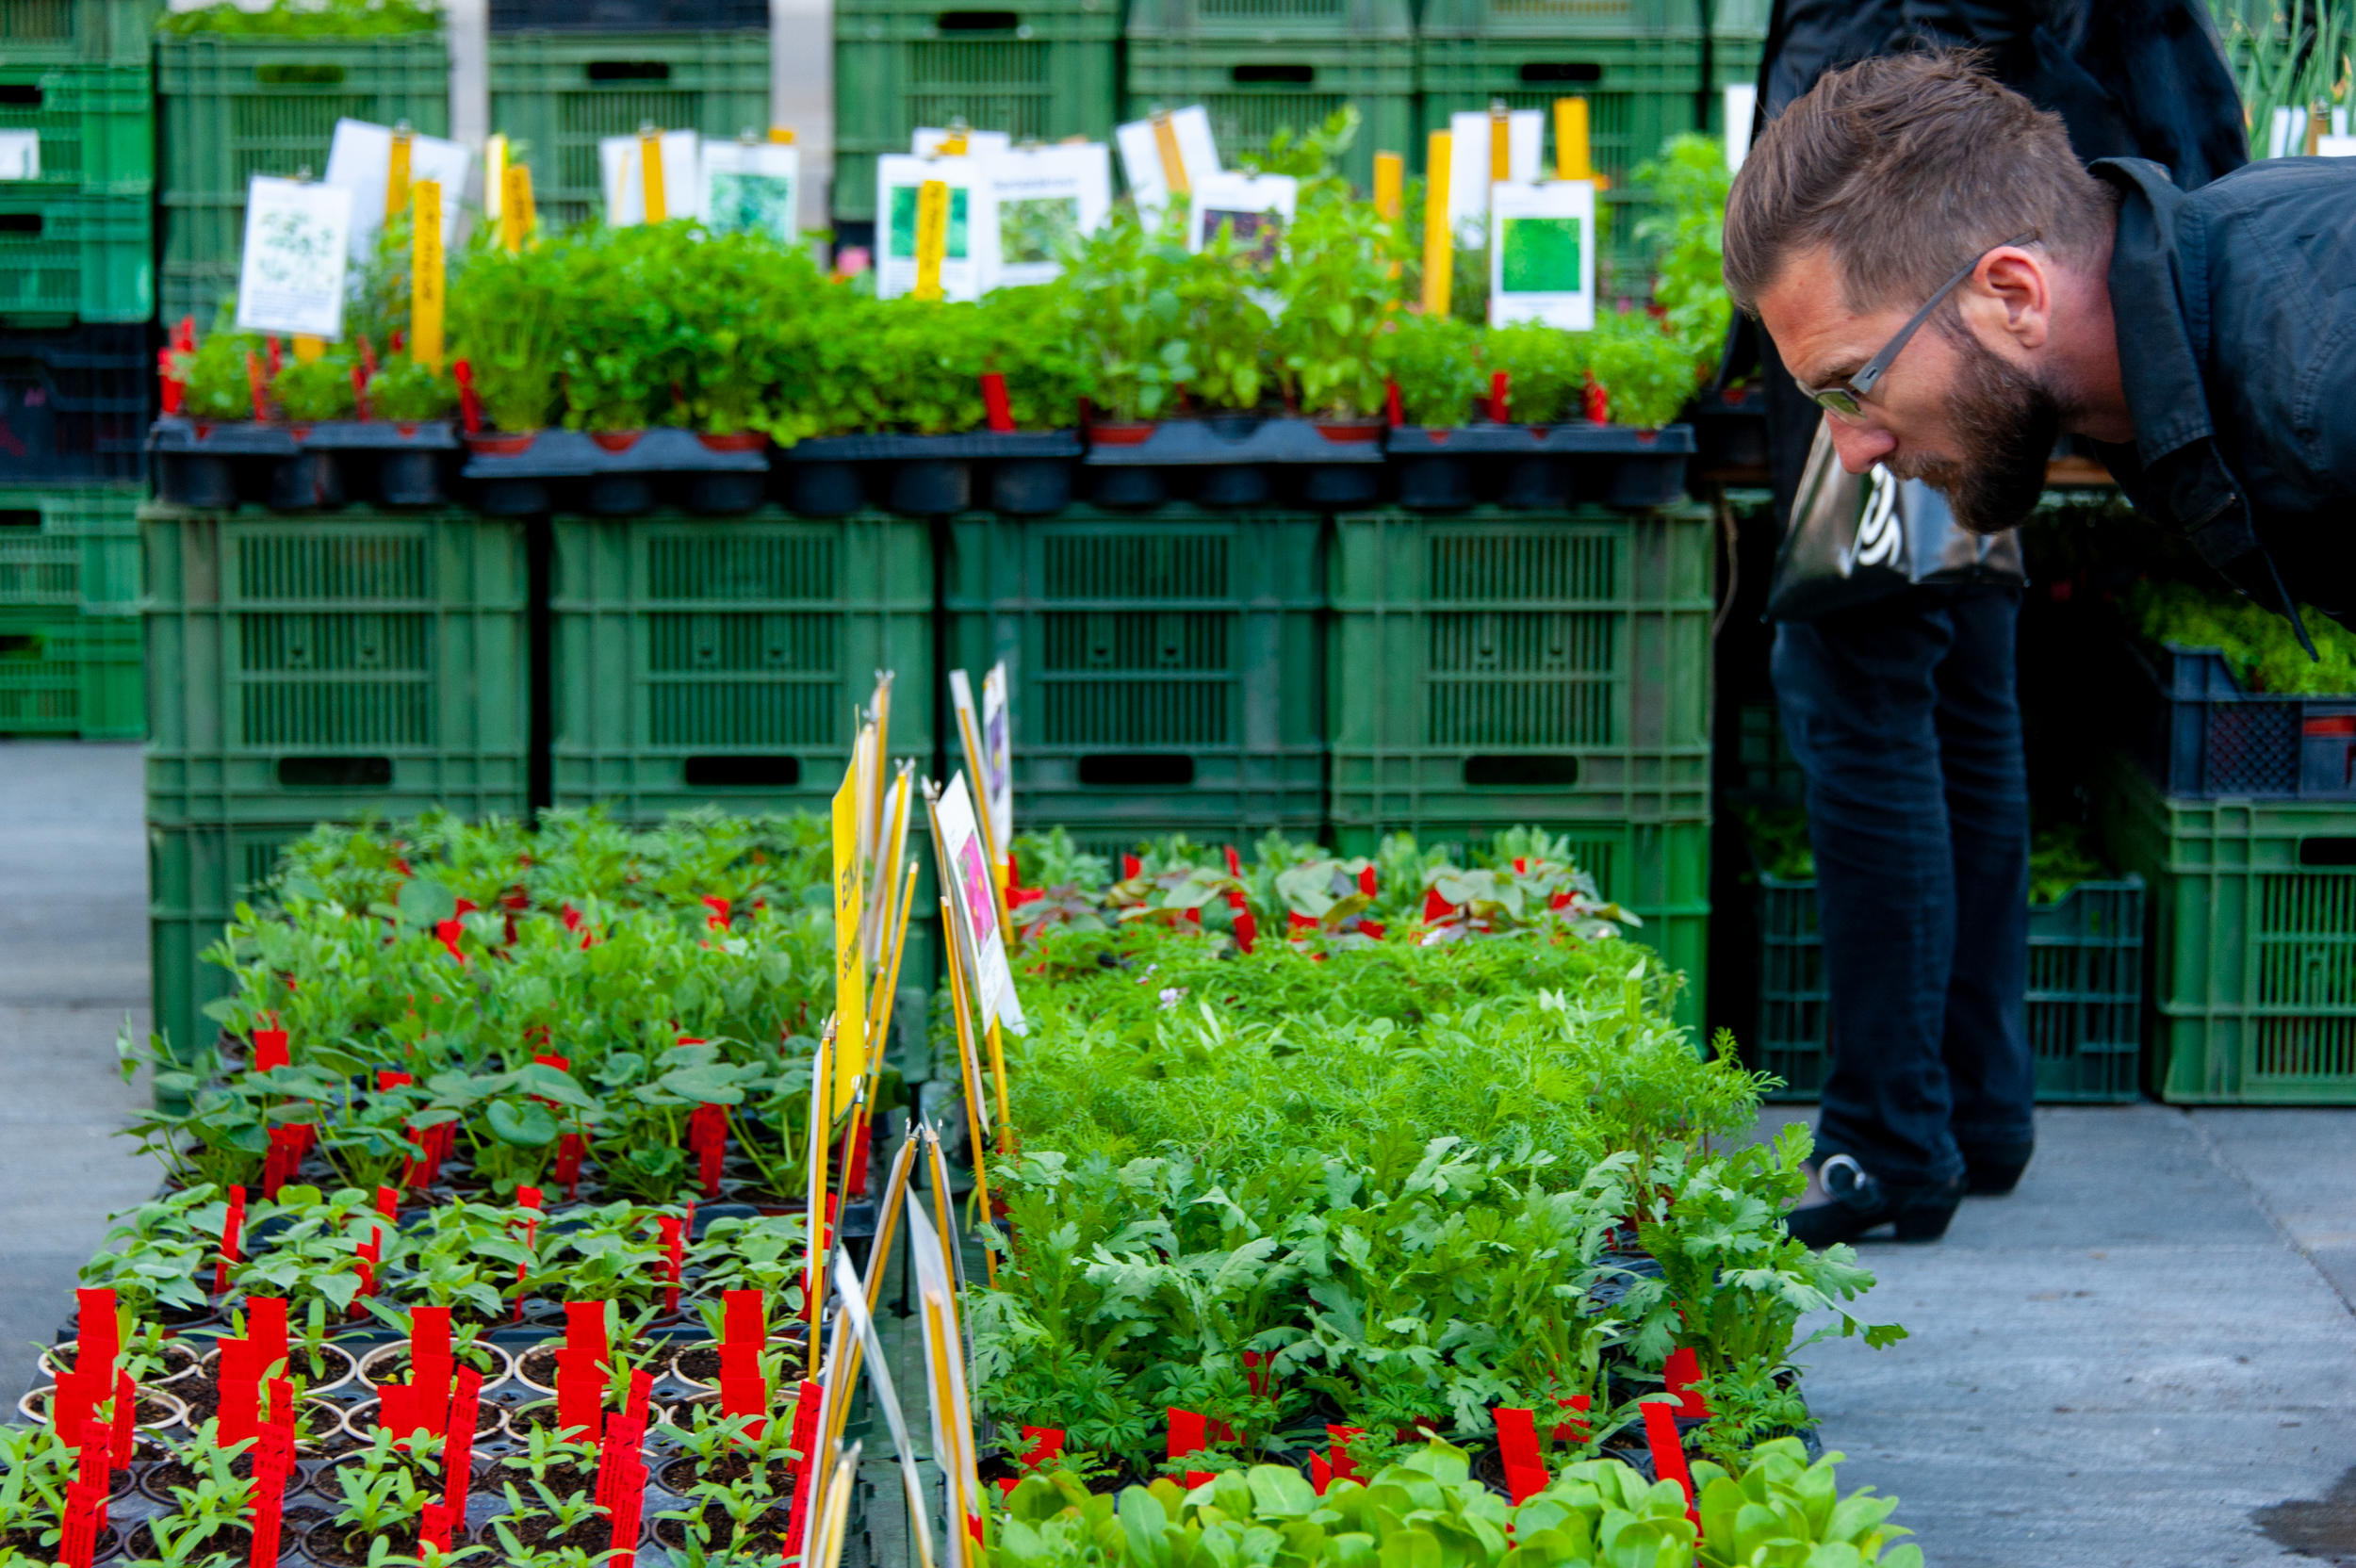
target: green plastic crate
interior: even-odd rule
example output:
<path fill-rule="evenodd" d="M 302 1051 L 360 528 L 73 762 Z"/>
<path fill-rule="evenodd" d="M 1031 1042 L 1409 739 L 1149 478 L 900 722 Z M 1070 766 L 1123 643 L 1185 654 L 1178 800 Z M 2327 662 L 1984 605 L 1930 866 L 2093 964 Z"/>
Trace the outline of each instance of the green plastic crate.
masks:
<path fill-rule="evenodd" d="M 2127 759 L 2113 759 L 2100 783 L 2101 825 L 2111 856 L 2143 875 L 2153 890 L 2151 1087 L 2175 1103 L 2356 1104 L 2356 807 L 2168 797 Z"/>
<path fill-rule="evenodd" d="M 1342 515 L 1335 520 L 1326 669 L 1333 709 L 1333 818 L 1338 826 L 1420 831 L 1430 823 L 1514 823 L 1582 819 L 1700 820 L 1709 815 L 1712 534 L 1708 509 L 1683 506 L 1632 514 L 1589 508 L 1547 515 L 1483 509 L 1455 516 L 1400 511 Z"/>
<path fill-rule="evenodd" d="M 153 1026 L 183 1055 L 214 1038 L 219 1026 L 202 1017 L 205 1004 L 230 992 L 229 972 L 201 961 L 200 956 L 220 939 L 237 902 L 248 899 L 273 874 L 283 848 L 307 834 L 314 825 L 307 823 L 213 824 L 171 826 L 149 824 L 151 978 Z"/>
<path fill-rule="evenodd" d="M 449 134 L 449 61 L 446 39 L 432 32 L 384 37 L 315 39 L 169 33 L 155 38 L 156 119 L 161 152 L 162 302 L 167 322 L 193 314 L 207 328 L 221 299 L 234 290 L 243 238 L 246 191 L 252 175 L 324 175 L 336 120 L 347 117 L 390 126 L 405 120 L 420 134 Z"/>
<path fill-rule="evenodd" d="M 2133 875 L 2082 884 L 2053 905 L 2031 906 L 2025 1027 L 2036 1063 L 2037 1099 L 2042 1102 L 2123 1102 L 2138 1099 L 2144 960 L 2145 883 Z M 1776 877 L 1754 868 L 1759 940 L 1759 1002 L 1755 1023 L 1741 1042 L 1745 1063 L 1785 1080 L 1771 1100 L 1815 1101 L 1830 1065 L 1826 1047 L 1827 996 L 1815 881 Z"/>
<path fill-rule="evenodd" d="M 1806 778 L 1782 727 L 1777 704 L 1772 700 L 1742 704 L 1737 713 L 1739 751 L 1736 760 L 1742 790 L 1747 794 L 1795 803 L 1804 797 Z"/>
<path fill-rule="evenodd" d="M 151 210 L 142 197 L 17 192 L 0 184 L 0 319 L 18 325 L 69 325 L 76 321 L 142 321 L 155 313 Z"/>
<path fill-rule="evenodd" d="M 61 610 L 90 615 L 128 615 L 137 613 L 139 597 L 139 542 L 137 514 L 141 496 L 134 490 L 97 488 L 26 489 L 0 487 L 0 611 Z"/>
<path fill-rule="evenodd" d="M 1602 895 L 1642 917 L 1644 925 L 1628 930 L 1628 939 L 1650 946 L 1688 977 L 1676 1012 L 1677 1021 L 1698 1032 L 1707 1014 L 1711 826 L 1709 821 L 1653 823 L 1571 821 L 1544 815 L 1522 819 L 1568 841 L 1571 860 L 1593 876 Z M 1449 845 L 1460 864 L 1485 849 L 1498 829 L 1519 824 L 1480 821 L 1428 824 L 1415 831 L 1418 845 Z M 1385 830 L 1334 824 L 1329 841 L 1342 856 L 1373 856 Z"/>
<path fill-rule="evenodd" d="M 869 701 L 878 670 L 894 672 L 891 753 L 930 758 L 934 736 L 933 562 L 926 521 L 875 513 L 819 521 L 771 510 L 742 518 L 554 518 L 551 656 L 553 800 L 562 807 L 603 803 L 634 821 L 710 801 L 733 810 L 824 809 L 843 778 L 855 742 L 854 709 Z"/>
<path fill-rule="evenodd" d="M 1699 40 L 1703 35 L 1704 0 L 1422 0 L 1417 30 L 1427 37 L 1523 39 L 1551 41 L 1642 39 Z M 1710 0 L 1710 33 L 1763 38 L 1767 0 Z"/>
<path fill-rule="evenodd" d="M 1271 828 L 1313 834 L 1322 819 L 1325 698 L 1317 650 L 1326 528 L 1316 514 L 1283 512 L 1215 512 L 1177 505 L 1139 515 L 1078 507 L 1040 519 L 972 513 L 949 520 L 941 569 L 947 623 L 944 667 L 966 669 L 975 681 L 999 659 L 1008 664 L 1017 822 L 1088 824 L 1115 832 L 1159 823 L 1203 837 L 1229 836 L 1241 845 Z"/>
<path fill-rule="evenodd" d="M 875 217 L 876 157 L 909 151 L 914 129 L 962 121 L 974 128 L 1005 131 L 1018 142 L 1050 142 L 1079 135 L 1102 142 L 1111 138 L 1120 98 L 1118 61 L 1121 21 L 1120 0 L 1053 0 L 1006 10 L 959 10 L 899 0 L 847 0 L 834 9 L 835 156 L 831 209 L 841 220 L 870 220 Z"/>
<path fill-rule="evenodd" d="M 0 42 L 0 131 L 34 131 L 39 137 L 39 177 L 32 182 L 11 182 L 9 190 L 146 196 L 154 186 L 153 80 L 144 59 L 135 66 L 21 64 L 4 42 Z"/>
<path fill-rule="evenodd" d="M 592 35 L 563 33 L 495 34 L 488 44 L 491 125 L 509 136 L 515 155 L 532 167 L 535 208 L 543 224 L 581 222 L 603 206 L 597 147 L 600 139 L 637 133 L 645 123 L 733 140 L 747 128 L 765 132 L 770 122 L 770 38 L 765 30 Z"/>
<path fill-rule="evenodd" d="M 141 514 L 149 595 L 143 617 L 153 727 L 146 762 L 148 820 L 164 825 L 335 820 L 371 811 L 399 817 L 437 804 L 466 815 L 518 815 L 527 808 L 530 683 L 523 524 L 463 512 L 377 514 L 360 508 L 322 518 L 280 518 L 265 513 L 190 514 L 152 506 Z"/>
<path fill-rule="evenodd" d="M 1428 133 L 1448 130 L 1453 113 L 1483 110 L 1499 99 L 1513 109 L 1546 111 L 1546 146 L 1553 156 L 1552 104 L 1561 98 L 1582 97 L 1588 102 L 1593 167 L 1610 182 L 1602 194 L 1603 260 L 1620 292 L 1647 293 L 1657 242 L 1638 237 L 1636 228 L 1653 209 L 1632 174 L 1675 134 L 1698 130 L 1723 135 L 1723 87 L 1755 81 L 1760 57 L 1758 40 L 1720 35 L 1709 47 L 1710 90 L 1701 96 L 1705 50 L 1698 36 L 1549 36 L 1540 33 L 1482 31 L 1466 24 L 1487 10 L 1481 0 L 1428 0 L 1418 48 L 1416 78 L 1420 118 L 1415 138 L 1418 160 Z"/>
<path fill-rule="evenodd" d="M 154 0 L 0 0 L 0 57 L 11 65 L 98 64 L 144 67 L 149 59 L 154 18 L 158 7 Z"/>
<path fill-rule="evenodd" d="M 1363 118 L 1355 139 L 1341 161 L 1340 170 L 1362 195 L 1371 189 L 1374 154 L 1399 152 L 1413 165 L 1421 155 L 1415 117 L 1415 43 L 1411 38 L 1318 35 L 1314 41 L 1298 36 L 1260 43 L 1239 39 L 1156 39 L 1138 36 L 1133 28 L 1127 47 L 1124 119 L 1141 119 L 1159 109 L 1203 105 L 1210 121 L 1223 166 L 1233 167 L 1242 154 L 1264 152 L 1278 129 L 1308 134 L 1348 103 L 1356 105 Z"/>
<path fill-rule="evenodd" d="M 85 617 L 64 612 L 0 611 L 0 735 L 136 740 L 142 731 L 138 624 L 124 617 Z"/>

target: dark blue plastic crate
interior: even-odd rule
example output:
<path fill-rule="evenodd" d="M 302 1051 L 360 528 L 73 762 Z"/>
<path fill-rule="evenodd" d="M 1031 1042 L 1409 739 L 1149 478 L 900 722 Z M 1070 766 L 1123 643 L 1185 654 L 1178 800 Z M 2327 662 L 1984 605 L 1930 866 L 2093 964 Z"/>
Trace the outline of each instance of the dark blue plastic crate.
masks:
<path fill-rule="evenodd" d="M 2149 700 L 2139 743 L 2146 768 L 2168 795 L 2190 798 L 2239 797 L 2321 802 L 2356 801 L 2356 693 L 2324 695 L 2287 695 L 2249 692 L 2239 685 L 2219 648 L 2166 644 L 2156 653 L 2130 649 L 2148 684 Z"/>

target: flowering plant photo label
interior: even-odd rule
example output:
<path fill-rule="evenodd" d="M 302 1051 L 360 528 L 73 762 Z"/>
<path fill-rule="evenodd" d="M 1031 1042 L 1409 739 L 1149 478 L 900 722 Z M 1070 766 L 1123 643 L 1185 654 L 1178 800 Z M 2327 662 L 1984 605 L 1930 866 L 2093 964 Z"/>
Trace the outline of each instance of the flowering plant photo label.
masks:
<path fill-rule="evenodd" d="M 348 188 L 257 174 L 250 180 L 236 324 L 239 331 L 341 338 L 353 198 Z"/>

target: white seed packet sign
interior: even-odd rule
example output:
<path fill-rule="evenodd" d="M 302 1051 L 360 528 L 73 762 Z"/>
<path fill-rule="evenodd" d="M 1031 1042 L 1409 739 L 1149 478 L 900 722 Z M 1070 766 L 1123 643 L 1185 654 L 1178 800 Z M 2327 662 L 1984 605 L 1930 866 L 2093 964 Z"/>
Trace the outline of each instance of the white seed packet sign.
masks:
<path fill-rule="evenodd" d="M 917 280 L 918 198 L 922 185 L 938 179 L 949 188 L 949 206 L 941 277 L 943 299 L 971 302 L 981 297 L 980 274 L 973 250 L 973 214 L 977 188 L 983 184 L 983 161 L 973 157 L 923 158 L 910 155 L 883 155 L 877 158 L 876 287 L 878 297 L 888 299 L 912 293 Z"/>
<path fill-rule="evenodd" d="M 994 874 L 975 817 L 973 798 L 963 773 L 959 772 L 941 796 L 936 810 L 942 841 L 938 851 L 953 883 L 951 906 L 969 938 L 976 971 L 977 1002 L 985 1018 L 995 1017 L 1004 1027 L 1021 1034 L 1028 1028 L 1017 998 L 997 912 Z"/>
<path fill-rule="evenodd" d="M 250 179 L 236 325 L 240 331 L 339 339 L 342 332 L 346 272 L 351 259 L 352 194 L 348 189 L 319 183 L 257 175 Z"/>
<path fill-rule="evenodd" d="M 1140 213 L 1150 223 L 1157 220 L 1170 204 L 1172 188 L 1165 162 L 1163 141 L 1153 118 L 1118 125 L 1115 139 L 1121 160 L 1123 176 Z M 1189 186 L 1221 172 L 1214 134 L 1205 109 L 1198 105 L 1172 110 L 1166 116 L 1171 148 Z"/>
<path fill-rule="evenodd" d="M 2274 109 L 2269 131 L 2269 156 L 2303 155 L 2311 113 L 2303 106 L 2286 106 Z M 2345 106 L 2330 108 L 2325 136 L 2345 138 L 2348 133 L 2348 109 Z M 2322 155 L 2346 155 L 2326 153 Z"/>
<path fill-rule="evenodd" d="M 634 226 L 648 221 L 642 138 L 634 135 L 600 139 L 598 150 L 607 223 L 613 226 Z M 663 131 L 659 134 L 660 161 L 665 220 L 704 218 L 701 136 L 694 131 Z"/>
<path fill-rule="evenodd" d="M 35 130 L 0 130 L 0 181 L 27 181 L 41 178 L 40 134 Z"/>
<path fill-rule="evenodd" d="M 981 760 L 984 793 L 994 840 L 1010 858 L 1014 832 L 1012 792 L 1008 677 L 1004 661 L 995 664 L 985 678 L 982 694 L 980 735 L 983 756 Z"/>
<path fill-rule="evenodd" d="M 800 189 L 800 148 L 791 144 L 710 140 L 703 143 L 701 164 L 703 220 L 715 233 L 761 233 L 790 243 L 799 233 L 797 210 Z"/>
<path fill-rule="evenodd" d="M 1111 203 L 1110 153 L 1103 142 L 1029 148 L 990 155 L 981 159 L 987 190 L 974 207 L 973 239 L 984 293 L 997 287 L 1046 283 L 1060 274 L 1065 247 L 1097 229 L 1108 214 Z"/>
<path fill-rule="evenodd" d="M 1595 320 L 1595 186 L 1586 180 L 1535 184 L 1500 184 L 1492 188 L 1489 247 L 1491 281 L 1489 325 L 1534 319 L 1569 331 L 1591 331 Z"/>
<path fill-rule="evenodd" d="M 911 1271 L 915 1277 L 924 1339 L 933 1456 L 946 1473 L 952 1512 L 977 1513 L 984 1508 L 973 1445 L 974 1438 L 956 1284 L 944 1259 L 942 1238 L 914 1189 L 906 1198 Z M 942 1568 L 970 1568 L 973 1545 L 964 1520 L 949 1519 Z M 947 1387 L 941 1382 L 945 1368 Z"/>
<path fill-rule="evenodd" d="M 963 155 L 979 156 L 992 155 L 1012 151 L 1013 145 L 1011 134 L 1002 131 L 970 129 L 966 131 L 966 145 Z M 928 157 L 945 155 L 941 150 L 954 133 L 947 128 L 919 127 L 912 133 L 910 152 L 912 155 Z"/>
<path fill-rule="evenodd" d="M 394 133 L 390 128 L 352 119 L 337 121 L 331 144 L 324 183 L 352 192 L 351 254 L 355 261 L 365 261 L 385 221 Z M 440 186 L 443 233 L 446 246 L 455 249 L 459 218 L 474 155 L 465 144 L 417 134 L 410 139 L 410 182 L 436 181 Z"/>
<path fill-rule="evenodd" d="M 1189 214 L 1187 239 L 1189 250 L 1199 253 L 1226 226 L 1232 228 L 1235 246 L 1239 253 L 1255 253 L 1265 262 L 1272 262 L 1282 245 L 1284 233 L 1296 212 L 1299 182 L 1293 176 L 1220 173 L 1196 180 Z"/>
<path fill-rule="evenodd" d="M 1540 180 L 1545 172 L 1542 162 L 1546 115 L 1540 110 L 1515 110 L 1508 114 L 1508 172 L 1500 176 L 1494 170 L 1492 116 L 1486 111 L 1455 112 L 1450 119 L 1449 218 L 1452 230 L 1459 233 L 1478 228 L 1486 218 L 1487 195 L 1493 183 L 1503 181 L 1529 183 Z"/>
<path fill-rule="evenodd" d="M 2329 135 L 2318 138 L 2317 155 L 2323 156 L 2343 157 L 2356 156 L 2356 136 L 2339 135 Z"/>
<path fill-rule="evenodd" d="M 1739 171 L 1745 159 L 1752 138 L 1757 104 L 1757 88 L 1755 83 L 1726 85 L 1723 90 L 1726 161 L 1729 171 Z"/>

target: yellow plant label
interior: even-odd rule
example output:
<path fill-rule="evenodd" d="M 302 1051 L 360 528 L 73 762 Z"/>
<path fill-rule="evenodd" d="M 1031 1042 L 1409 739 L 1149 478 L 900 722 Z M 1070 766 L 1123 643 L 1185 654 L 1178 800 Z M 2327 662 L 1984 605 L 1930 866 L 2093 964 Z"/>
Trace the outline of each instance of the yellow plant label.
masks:
<path fill-rule="evenodd" d="M 397 218 L 409 208 L 411 199 L 413 132 L 404 124 L 395 128 L 390 139 L 384 217 L 388 220 Z"/>
<path fill-rule="evenodd" d="M 484 145 L 484 178 L 483 183 L 484 217 L 497 220 L 502 215 L 508 146 L 505 133 L 495 133 L 486 139 Z"/>
<path fill-rule="evenodd" d="M 1190 194 L 1190 183 L 1170 115 L 1165 109 L 1151 116 L 1156 149 L 1166 184 L 1172 193 Z"/>
<path fill-rule="evenodd" d="M 643 130 L 639 136 L 645 220 L 650 224 L 667 220 L 667 203 L 662 150 L 662 136 L 658 130 Z"/>
<path fill-rule="evenodd" d="M 772 125 L 767 134 L 767 140 L 772 144 L 792 145 L 796 142 L 796 132 L 794 127 Z"/>
<path fill-rule="evenodd" d="M 859 778 L 856 769 L 849 771 L 833 799 L 831 819 L 834 888 L 837 1037 L 831 1089 L 832 1110 L 837 1116 L 848 1109 L 866 1072 L 865 983 L 861 923 L 863 874 L 859 859 Z"/>
<path fill-rule="evenodd" d="M 1374 160 L 1373 202 L 1378 216 L 1387 220 L 1398 220 L 1402 209 L 1404 182 L 1404 160 L 1401 155 L 1391 153 L 1376 153 Z"/>
<path fill-rule="evenodd" d="M 501 243 L 510 252 L 519 252 L 530 239 L 535 221 L 531 169 L 527 163 L 510 163 L 504 171 L 502 209 L 499 217 Z"/>
<path fill-rule="evenodd" d="M 439 183 L 422 180 L 413 187 L 412 307 L 408 350 L 414 361 L 438 372 L 444 362 L 445 270 Z"/>
<path fill-rule="evenodd" d="M 1449 314 L 1453 263 L 1453 237 L 1448 223 L 1449 180 L 1452 137 L 1448 131 L 1431 132 L 1428 142 L 1422 302 L 1425 315 L 1439 317 Z"/>
<path fill-rule="evenodd" d="M 1502 100 L 1494 102 L 1489 112 L 1490 148 L 1489 167 L 1492 184 L 1509 181 L 1512 176 L 1511 138 L 1511 111 Z"/>
<path fill-rule="evenodd" d="M 949 186 L 943 181 L 925 181 L 919 187 L 915 243 L 916 276 L 913 296 L 920 300 L 941 300 L 943 296 L 941 267 L 946 249 L 950 198 Z"/>
<path fill-rule="evenodd" d="M 292 342 L 293 351 L 298 363 L 312 363 L 324 356 L 326 340 L 315 335 L 294 335 Z"/>
<path fill-rule="evenodd" d="M 1557 99 L 1553 104 L 1557 157 L 1557 179 L 1564 181 L 1593 179 L 1588 103 L 1583 96 Z"/>

